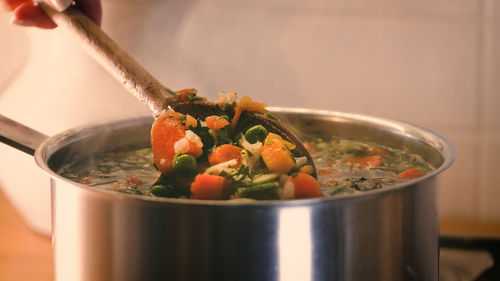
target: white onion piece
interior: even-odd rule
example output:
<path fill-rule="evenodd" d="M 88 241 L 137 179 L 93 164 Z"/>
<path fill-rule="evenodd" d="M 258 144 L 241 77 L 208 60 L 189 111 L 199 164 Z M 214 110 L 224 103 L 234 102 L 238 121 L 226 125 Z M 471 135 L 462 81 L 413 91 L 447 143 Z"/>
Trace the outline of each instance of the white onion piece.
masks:
<path fill-rule="evenodd" d="M 201 148 L 203 147 L 203 143 L 201 139 L 197 134 L 190 130 L 186 130 L 186 137 L 190 142 L 194 143 L 197 147 Z"/>
<path fill-rule="evenodd" d="M 238 163 L 236 159 L 234 159 L 221 163 L 217 164 L 208 168 L 204 173 L 207 174 L 213 174 L 218 175 L 223 171 L 230 173 L 234 171 L 236 170 L 232 168 L 230 168 Z"/>
<path fill-rule="evenodd" d="M 190 147 L 190 144 L 187 138 L 183 137 L 185 138 L 182 138 L 176 142 L 174 144 L 174 150 L 175 154 L 182 153 L 189 151 Z"/>

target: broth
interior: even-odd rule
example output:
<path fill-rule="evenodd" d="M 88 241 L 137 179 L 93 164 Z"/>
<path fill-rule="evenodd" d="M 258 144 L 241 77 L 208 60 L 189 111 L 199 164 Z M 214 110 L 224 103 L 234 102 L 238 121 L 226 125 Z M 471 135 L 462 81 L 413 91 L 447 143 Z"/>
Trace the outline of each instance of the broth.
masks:
<path fill-rule="evenodd" d="M 425 161 L 418 155 L 408 153 L 404 151 L 386 147 L 376 144 L 344 139 L 316 137 L 310 137 L 305 143 L 311 153 L 318 172 L 318 179 L 322 188 L 322 196 L 338 196 L 358 193 L 375 189 L 385 188 L 410 179 L 422 176 L 432 171 L 434 167 Z M 61 168 L 58 173 L 71 180 L 92 186 L 123 193 L 152 196 L 151 187 L 158 183 L 160 173 L 153 164 L 153 154 L 151 148 L 142 148 L 126 151 L 104 153 L 92 160 L 69 164 Z M 256 196 L 255 199 L 279 199 L 268 194 L 262 196 Z M 175 194 L 167 197 L 187 197 L 187 194 Z"/>

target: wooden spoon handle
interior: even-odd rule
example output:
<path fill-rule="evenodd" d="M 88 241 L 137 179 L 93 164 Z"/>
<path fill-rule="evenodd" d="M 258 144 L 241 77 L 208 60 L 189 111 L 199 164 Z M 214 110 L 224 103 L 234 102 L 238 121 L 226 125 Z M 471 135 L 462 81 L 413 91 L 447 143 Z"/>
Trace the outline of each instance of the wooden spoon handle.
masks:
<path fill-rule="evenodd" d="M 173 96 L 174 92 L 164 86 L 158 81 L 128 54 L 123 50 L 96 24 L 84 14 L 74 7 L 69 8 L 63 12 L 59 12 L 43 1 L 38 4 L 52 19 L 56 24 L 64 29 L 76 38 L 91 56 L 142 102 L 146 104 L 153 112 L 156 116 L 172 102 L 176 102 Z"/>

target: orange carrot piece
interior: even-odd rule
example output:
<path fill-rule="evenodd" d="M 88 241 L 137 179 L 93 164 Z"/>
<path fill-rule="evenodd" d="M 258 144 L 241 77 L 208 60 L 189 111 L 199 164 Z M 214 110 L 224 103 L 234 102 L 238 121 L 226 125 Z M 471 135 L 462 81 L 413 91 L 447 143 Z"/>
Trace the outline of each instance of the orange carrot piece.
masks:
<path fill-rule="evenodd" d="M 191 115 L 187 114 L 186 117 L 185 124 L 185 128 L 188 129 L 191 127 L 197 127 L 197 120 L 193 117 Z"/>
<path fill-rule="evenodd" d="M 412 168 L 413 169 L 408 169 L 402 172 L 396 176 L 397 178 L 402 179 L 412 179 L 417 178 L 423 176 L 423 174 L 420 170 Z"/>
<path fill-rule="evenodd" d="M 375 155 L 371 156 L 354 158 L 349 159 L 350 164 L 360 164 L 362 168 L 372 168 L 381 166 L 384 162 L 380 155 Z"/>
<path fill-rule="evenodd" d="M 191 88 L 186 88 L 188 89 L 183 89 L 175 92 L 176 98 L 180 99 L 181 100 L 187 100 L 189 99 L 189 95 L 196 95 L 197 93 L 197 89 Z"/>
<path fill-rule="evenodd" d="M 235 128 L 240 117 L 243 110 L 239 107 L 235 107 L 235 113 L 232 120 L 231 125 L 231 127 L 234 129 Z"/>
<path fill-rule="evenodd" d="M 319 183 L 315 178 L 308 174 L 304 173 L 300 173 L 295 176 L 288 179 L 292 181 L 294 185 L 295 189 L 294 190 L 294 194 L 295 198 L 313 198 L 321 196 L 321 187 Z"/>
<path fill-rule="evenodd" d="M 225 162 L 235 159 L 239 160 L 241 155 L 242 148 L 229 144 L 225 144 L 215 148 L 209 155 L 208 158 L 209 163 L 213 166 L 214 165 Z"/>
<path fill-rule="evenodd" d="M 224 190 L 225 178 L 220 176 L 205 174 L 198 174 L 195 178 L 194 182 L 191 185 L 191 194 L 192 192 L 191 199 L 210 200 L 218 200 L 222 199 Z"/>
<path fill-rule="evenodd" d="M 256 112 L 264 114 L 267 112 L 266 108 L 266 104 L 255 101 L 253 101 L 250 97 L 246 96 L 245 96 L 240 99 L 238 105 L 242 110 L 246 110 L 252 112 Z"/>
<path fill-rule="evenodd" d="M 211 115 L 213 116 L 207 116 L 205 120 L 207 124 L 207 127 L 211 129 L 216 131 L 225 127 L 228 125 L 229 125 L 229 121 L 225 119 L 215 115 Z"/>
<path fill-rule="evenodd" d="M 203 150 L 201 146 L 200 148 L 196 143 L 189 141 L 190 147 L 189 151 L 188 151 L 183 154 L 188 154 L 194 156 L 192 157 L 198 158 L 203 154 Z"/>
<path fill-rule="evenodd" d="M 268 169 L 272 172 L 287 173 L 295 166 L 295 162 L 293 157 L 290 151 L 287 147 L 284 141 L 274 137 L 270 133 L 266 138 L 263 145 L 261 149 L 261 156 L 264 162 Z"/>
<path fill-rule="evenodd" d="M 161 116 L 154 121 L 151 131 L 151 144 L 153 152 L 155 164 L 162 173 L 166 175 L 172 170 L 172 160 L 175 156 L 174 147 L 175 142 L 184 137 L 185 137 L 185 130 L 182 124 L 175 116 L 175 114 L 168 113 Z"/>

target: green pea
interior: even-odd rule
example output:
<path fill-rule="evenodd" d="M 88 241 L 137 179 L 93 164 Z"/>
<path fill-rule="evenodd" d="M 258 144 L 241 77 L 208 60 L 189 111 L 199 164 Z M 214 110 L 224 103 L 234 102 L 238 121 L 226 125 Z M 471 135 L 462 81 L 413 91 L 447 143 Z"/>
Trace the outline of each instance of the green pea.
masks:
<path fill-rule="evenodd" d="M 185 154 L 186 155 L 176 155 L 172 161 L 173 172 L 177 174 L 184 175 L 191 175 L 197 172 L 197 163 L 195 158 L 194 156 Z"/>
<path fill-rule="evenodd" d="M 259 141 L 263 142 L 267 136 L 268 135 L 268 131 L 261 125 L 255 125 L 247 130 L 245 134 L 245 137 L 247 141 L 253 144 Z"/>
<path fill-rule="evenodd" d="M 173 186 L 166 186 L 160 185 L 156 185 L 151 187 L 150 191 L 154 196 L 163 197 L 174 197 L 175 195 L 175 190 Z"/>

